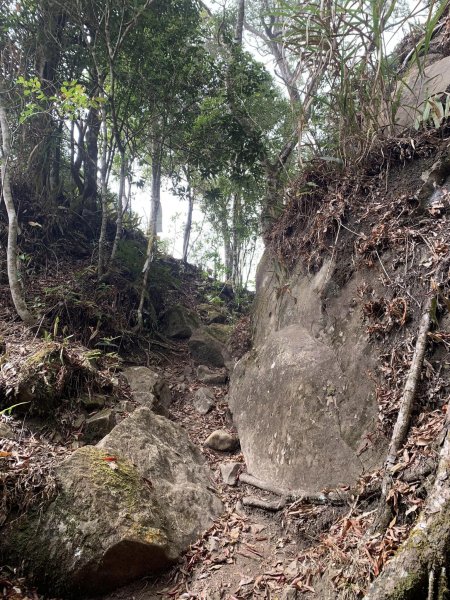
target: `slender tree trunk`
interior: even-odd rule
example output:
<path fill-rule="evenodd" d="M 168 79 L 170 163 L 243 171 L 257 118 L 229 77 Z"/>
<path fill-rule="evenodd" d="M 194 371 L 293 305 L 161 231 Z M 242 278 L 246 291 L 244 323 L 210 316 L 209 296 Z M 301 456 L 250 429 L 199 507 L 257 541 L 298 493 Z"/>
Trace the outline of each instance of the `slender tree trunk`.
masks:
<path fill-rule="evenodd" d="M 0 129 L 2 138 L 1 183 L 1 189 L 5 204 L 8 216 L 7 268 L 9 285 L 13 302 L 19 317 L 28 325 L 32 325 L 37 321 L 28 309 L 25 301 L 19 277 L 17 266 L 17 248 L 18 222 L 11 189 L 9 173 L 10 141 L 6 111 L 1 94 L 2 90 L 0 87 Z"/>
<path fill-rule="evenodd" d="M 101 225 L 99 239 L 98 272 L 98 278 L 102 277 L 104 273 L 106 265 L 107 223 L 107 180 L 108 162 L 107 158 L 108 146 L 108 134 L 106 116 L 106 108 L 102 102 L 101 109 L 102 150 L 101 154 L 100 175 L 101 197 Z"/>
<path fill-rule="evenodd" d="M 235 33 L 235 43 L 242 47 L 243 38 L 243 34 L 245 15 L 245 0 L 237 0 L 238 8 L 237 20 L 236 24 Z"/>
<path fill-rule="evenodd" d="M 72 121 L 71 130 L 71 140 L 70 138 L 71 155 L 70 166 L 72 178 L 81 196 L 83 194 L 84 184 L 80 174 L 80 172 L 83 160 L 84 131 L 84 126 L 79 125 L 78 141 L 75 143 L 75 123 Z"/>
<path fill-rule="evenodd" d="M 188 211 L 187 218 L 185 226 L 183 244 L 183 255 L 182 259 L 184 263 L 187 263 L 189 247 L 189 244 L 192 226 L 192 221 L 194 202 L 194 195 L 191 187 L 188 181 Z"/>
<path fill-rule="evenodd" d="M 232 285 L 234 293 L 238 292 L 241 285 L 242 278 L 240 260 L 241 247 L 240 230 L 241 199 L 239 194 L 235 194 L 233 200 L 233 213 L 232 218 L 233 220 L 232 231 Z"/>
<path fill-rule="evenodd" d="M 229 224 L 227 218 L 227 205 L 220 208 L 218 219 L 219 218 L 223 242 L 225 265 L 226 277 L 227 281 L 232 275 L 233 262 L 232 259 L 232 249 L 231 234 Z"/>
<path fill-rule="evenodd" d="M 159 140 L 154 142 L 152 154 L 152 178 L 151 201 L 151 214 L 149 226 L 147 251 L 146 254 L 146 260 L 143 269 L 143 277 L 141 293 L 137 314 L 137 325 L 138 329 L 143 329 L 143 311 L 150 267 L 153 258 L 157 232 L 157 225 L 158 213 L 160 209 L 161 170 L 162 152 L 162 142 Z"/>
<path fill-rule="evenodd" d="M 100 121 L 98 113 L 98 109 L 90 108 L 87 120 L 87 124 L 84 159 L 84 178 L 83 201 L 83 205 L 92 210 L 95 208 L 95 201 L 97 194 L 97 180 L 98 158 L 98 139 L 100 131 Z"/>
<path fill-rule="evenodd" d="M 53 148 L 53 157 L 50 175 L 51 192 L 54 198 L 58 194 L 60 186 L 61 158 L 62 133 L 63 127 L 63 122 L 61 119 L 55 129 Z"/>
<path fill-rule="evenodd" d="M 127 161 L 125 151 L 122 147 L 120 150 L 120 171 L 119 190 L 117 200 L 117 210 L 116 231 L 108 267 L 111 268 L 116 256 L 119 243 L 122 236 L 123 228 L 123 203 L 125 191 L 126 174 L 127 166 Z"/>

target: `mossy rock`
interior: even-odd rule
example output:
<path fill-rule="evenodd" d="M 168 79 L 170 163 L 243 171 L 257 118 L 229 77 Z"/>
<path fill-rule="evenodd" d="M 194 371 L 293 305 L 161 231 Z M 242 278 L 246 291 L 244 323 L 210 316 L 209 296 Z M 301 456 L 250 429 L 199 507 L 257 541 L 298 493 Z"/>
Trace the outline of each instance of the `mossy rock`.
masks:
<path fill-rule="evenodd" d="M 196 307 L 198 311 L 207 324 L 220 323 L 226 323 L 228 316 L 226 309 L 219 306 L 213 306 L 209 304 L 201 304 Z"/>
<path fill-rule="evenodd" d="M 231 336 L 233 330 L 233 326 L 225 324 L 218 323 L 214 323 L 204 327 L 204 331 L 205 331 L 214 338 L 220 342 L 225 345 L 227 344 Z"/>
<path fill-rule="evenodd" d="M 160 317 L 160 327 L 163 334 L 170 338 L 183 339 L 189 338 L 193 332 L 199 325 L 199 319 L 195 313 L 182 305 L 177 304 L 166 310 Z"/>
<path fill-rule="evenodd" d="M 56 468 L 56 499 L 45 507 L 24 515 L 2 530 L 2 560 L 24 564 L 26 573 L 53 596 L 72 598 L 104 594 L 135 579 L 156 574 L 169 567 L 211 524 L 222 508 L 221 503 L 209 489 L 210 479 L 199 450 L 192 445 L 181 428 L 146 408 L 140 408 L 122 422 L 97 446 L 86 446 L 77 450 Z"/>

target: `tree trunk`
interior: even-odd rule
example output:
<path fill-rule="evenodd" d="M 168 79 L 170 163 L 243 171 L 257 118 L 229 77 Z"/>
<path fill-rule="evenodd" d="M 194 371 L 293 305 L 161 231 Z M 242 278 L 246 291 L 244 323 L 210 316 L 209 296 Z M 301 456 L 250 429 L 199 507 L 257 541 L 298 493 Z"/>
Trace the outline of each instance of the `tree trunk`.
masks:
<path fill-rule="evenodd" d="M 107 221 L 107 180 L 108 162 L 107 158 L 108 146 L 108 134 L 106 116 L 106 109 L 103 102 L 101 108 L 102 149 L 101 155 L 100 174 L 101 198 L 101 225 L 99 239 L 98 270 L 98 276 L 99 278 L 103 276 L 106 267 Z"/>
<path fill-rule="evenodd" d="M 18 222 L 11 189 L 8 163 L 10 155 L 10 139 L 6 111 L 1 93 L 4 91 L 0 88 L 0 129 L 2 138 L 1 183 L 1 187 L 2 195 L 4 199 L 8 217 L 7 267 L 9 285 L 13 302 L 19 317 L 28 325 L 32 325 L 36 322 L 36 318 L 30 312 L 27 307 L 20 282 L 17 266 L 17 248 Z"/>
<path fill-rule="evenodd" d="M 70 149 L 71 148 L 70 166 L 72 178 L 81 196 L 83 194 L 84 184 L 80 174 L 80 172 L 83 160 L 84 132 L 84 126 L 79 125 L 78 141 L 75 143 L 75 122 L 72 122 L 71 127 Z"/>
<path fill-rule="evenodd" d="M 242 46 L 243 38 L 243 33 L 245 14 L 245 0 L 237 0 L 238 4 L 238 9 L 236 25 L 235 32 L 235 43 L 240 46 Z"/>
<path fill-rule="evenodd" d="M 233 212 L 232 219 L 233 217 L 232 236 L 232 284 L 233 290 L 236 294 L 241 286 L 242 278 L 240 261 L 241 247 L 240 225 L 241 203 L 241 199 L 239 194 L 235 194 L 233 200 Z"/>
<path fill-rule="evenodd" d="M 188 211 L 187 218 L 184 231 L 183 248 L 183 255 L 182 259 L 184 263 L 187 263 L 189 247 L 189 244 L 192 226 L 192 221 L 194 202 L 194 195 L 191 187 L 188 181 Z"/>
<path fill-rule="evenodd" d="M 90 108 L 87 119 L 87 124 L 84 159 L 84 178 L 83 201 L 84 206 L 91 210 L 96 210 L 95 202 L 97 194 L 97 180 L 98 158 L 98 139 L 100 131 L 100 121 L 97 108 Z"/>
<path fill-rule="evenodd" d="M 224 254 L 226 277 L 227 280 L 232 277 L 233 263 L 233 256 L 232 249 L 231 234 L 229 224 L 227 218 L 228 211 L 227 206 L 228 202 L 226 202 L 225 206 L 219 208 L 219 213 L 218 218 L 220 222 L 220 226 L 223 240 Z"/>
<path fill-rule="evenodd" d="M 157 233 L 157 219 L 160 206 L 161 172 L 162 150 L 162 142 L 159 140 L 154 142 L 152 154 L 152 177 L 151 200 L 151 214 L 149 226 L 147 250 L 146 255 L 146 260 L 143 269 L 143 277 L 141 293 L 139 305 L 137 313 L 137 325 L 138 329 L 143 329 L 143 311 L 148 281 L 148 277 L 151 263 L 153 259 Z"/>
<path fill-rule="evenodd" d="M 50 175 L 50 179 L 51 191 L 53 197 L 56 197 L 60 190 L 61 155 L 62 136 L 63 126 L 63 122 L 64 121 L 60 120 L 55 128 L 53 148 L 53 157 Z"/>
<path fill-rule="evenodd" d="M 127 161 L 125 151 L 122 147 L 120 150 L 120 172 L 119 189 L 117 201 L 116 231 L 108 267 L 111 268 L 116 256 L 119 243 L 122 236 L 123 226 L 123 203 L 125 191 L 126 174 L 127 166 Z"/>

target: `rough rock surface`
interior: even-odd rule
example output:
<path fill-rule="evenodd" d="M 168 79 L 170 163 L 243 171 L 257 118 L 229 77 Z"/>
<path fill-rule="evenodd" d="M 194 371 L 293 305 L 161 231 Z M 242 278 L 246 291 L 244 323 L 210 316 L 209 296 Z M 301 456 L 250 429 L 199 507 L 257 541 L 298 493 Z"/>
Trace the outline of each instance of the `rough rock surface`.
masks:
<path fill-rule="evenodd" d="M 84 594 L 99 594 L 123 585 L 136 578 L 156 573 L 167 567 L 207 528 L 222 509 L 221 503 L 210 490 L 209 476 L 200 453 L 189 441 L 181 428 L 146 408 L 139 408 L 127 419 L 123 421 L 96 447 L 86 446 L 76 451 L 57 468 L 58 497 L 42 514 L 26 515 L 9 533 L 9 555 L 25 561 L 38 580 L 56 594 L 78 598 Z"/>
<path fill-rule="evenodd" d="M 203 329 L 197 329 L 188 342 L 189 349 L 192 357 L 195 363 L 205 365 L 212 367 L 222 368 L 229 359 L 229 355 L 224 344 L 205 330 Z"/>
<path fill-rule="evenodd" d="M 275 291 L 280 284 L 275 276 L 276 270 L 266 255 L 260 265 L 257 278 L 257 296 L 254 319 L 255 327 L 254 349 L 238 362 L 232 375 L 229 402 L 249 472 L 258 478 L 288 489 L 300 489 L 311 492 L 338 485 L 354 483 L 363 470 L 381 463 L 384 448 L 367 445 L 367 434 L 374 431 L 377 417 L 377 406 L 374 386 L 368 374 L 374 367 L 371 351 L 360 313 L 354 311 L 354 299 L 362 274 L 358 271 L 347 283 L 328 261 L 316 275 L 308 276 L 298 271 L 285 281 L 291 293 L 278 295 Z"/>
<path fill-rule="evenodd" d="M 240 470 L 241 470 L 242 464 L 237 462 L 230 461 L 226 461 L 219 465 L 220 470 L 223 481 L 228 485 L 233 486 L 237 483 Z"/>
<path fill-rule="evenodd" d="M 237 436 L 231 434 L 224 430 L 216 430 L 211 433 L 205 441 L 204 445 L 212 449 L 220 451 L 233 451 L 237 449 L 239 445 L 239 440 Z"/>
<path fill-rule="evenodd" d="M 399 84 L 401 89 L 401 102 L 396 114 L 396 122 L 400 129 L 414 125 L 415 119 L 422 115 L 425 107 L 424 103 L 429 97 L 445 93 L 450 85 L 450 56 L 443 57 L 441 54 L 428 54 L 426 61 L 426 65 L 424 69 L 420 69 L 415 65 L 409 70 L 406 78 L 406 82 Z"/>
<path fill-rule="evenodd" d="M 224 308 L 207 304 L 201 304 L 196 307 L 202 317 L 208 324 L 215 323 L 227 323 L 227 312 Z"/>
<path fill-rule="evenodd" d="M 7 424 L 3 422 L 0 422 L 0 438 L 7 439 L 14 439 L 15 435 L 13 429 Z"/>
<path fill-rule="evenodd" d="M 197 379 L 203 383 L 212 384 L 222 384 L 227 382 L 228 376 L 226 369 L 215 370 L 211 369 L 205 365 L 199 365 L 197 369 Z"/>
<path fill-rule="evenodd" d="M 116 423 L 114 412 L 110 409 L 105 409 L 101 411 L 85 420 L 83 435 L 85 441 L 89 443 L 95 443 L 100 440 L 112 430 Z"/>
<path fill-rule="evenodd" d="M 181 305 L 174 305 L 164 312 L 160 319 L 161 330 L 167 337 L 181 339 L 185 339 L 190 337 L 195 329 L 200 325 L 197 317 L 194 312 Z"/>
<path fill-rule="evenodd" d="M 160 414 L 166 414 L 171 402 L 171 393 L 168 384 L 161 375 L 144 366 L 135 366 L 124 369 L 124 374 L 129 384 L 133 394 L 133 398 L 140 404 L 147 407 Z"/>
<path fill-rule="evenodd" d="M 215 398 L 213 393 L 209 388 L 201 387 L 195 392 L 193 400 L 193 405 L 195 409 L 199 414 L 204 415 L 211 411 L 215 405 Z"/>

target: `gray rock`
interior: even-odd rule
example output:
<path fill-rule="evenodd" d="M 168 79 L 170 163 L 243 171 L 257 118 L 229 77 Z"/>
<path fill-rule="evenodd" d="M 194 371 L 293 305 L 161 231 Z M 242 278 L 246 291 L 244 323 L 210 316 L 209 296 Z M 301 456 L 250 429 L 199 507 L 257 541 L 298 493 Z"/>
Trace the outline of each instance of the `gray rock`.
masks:
<path fill-rule="evenodd" d="M 172 399 L 170 390 L 168 385 L 164 378 L 158 373 L 144 366 L 135 366 L 124 369 L 124 374 L 129 384 L 132 391 L 134 400 L 141 404 L 160 414 L 166 415 Z"/>
<path fill-rule="evenodd" d="M 216 323 L 226 323 L 227 319 L 227 310 L 220 307 L 213 306 L 209 304 L 201 304 L 197 306 L 197 309 L 202 316 L 205 321 L 209 324 Z"/>
<path fill-rule="evenodd" d="M 79 414 L 75 419 L 73 423 L 73 426 L 75 429 L 79 429 L 83 427 L 86 421 L 86 417 L 85 414 Z"/>
<path fill-rule="evenodd" d="M 215 398 L 213 392 L 207 388 L 201 387 L 195 392 L 193 400 L 193 405 L 195 409 L 199 414 L 204 415 L 211 411 L 215 405 Z"/>
<path fill-rule="evenodd" d="M 83 435 L 85 441 L 89 443 L 97 442 L 109 433 L 115 425 L 115 413 L 110 409 L 105 409 L 88 418 L 85 423 Z"/>
<path fill-rule="evenodd" d="M 282 594 L 280 600 L 297 600 L 298 596 L 298 592 L 297 592 L 296 588 L 290 586 L 283 588 Z"/>
<path fill-rule="evenodd" d="M 224 430 L 216 430 L 211 433 L 205 441 L 204 445 L 212 449 L 220 451 L 232 451 L 236 450 L 239 446 L 239 440 L 237 436 L 229 433 Z"/>
<path fill-rule="evenodd" d="M 25 561 L 27 570 L 34 573 L 38 582 L 49 590 L 51 594 L 69 598 L 104 594 L 135 579 L 156 574 L 171 566 L 180 556 L 212 523 L 222 510 L 221 502 L 210 490 L 210 476 L 200 452 L 188 439 L 182 428 L 146 408 L 139 408 L 123 421 L 96 447 L 88 446 L 78 449 L 55 470 L 59 494 L 56 499 L 42 511 L 26 513 L 20 523 L 11 524 L 7 537 L 6 553 L 10 560 L 15 557 Z"/>
<path fill-rule="evenodd" d="M 0 421 L 0 438 L 7 439 L 14 439 L 15 435 L 13 430 L 10 426 L 5 423 Z"/>
<path fill-rule="evenodd" d="M 226 369 L 216 370 L 211 370 L 208 366 L 204 365 L 199 365 L 197 368 L 197 379 L 203 383 L 212 384 L 221 384 L 226 383 L 228 375 Z"/>
<path fill-rule="evenodd" d="M 237 484 L 239 473 L 243 464 L 231 461 L 227 461 L 220 464 L 219 466 L 222 478 L 224 482 L 228 485 L 233 486 Z"/>
<path fill-rule="evenodd" d="M 131 401 L 125 400 L 120 402 L 119 406 L 119 410 L 122 412 L 130 413 L 134 411 L 136 407 L 135 406 Z"/>
<path fill-rule="evenodd" d="M 192 357 L 195 363 L 219 368 L 224 367 L 225 363 L 229 358 L 229 355 L 224 345 L 218 340 L 202 329 L 197 329 L 188 342 L 189 349 Z"/>
<path fill-rule="evenodd" d="M 355 272 L 343 288 L 334 264 L 326 261 L 316 274 L 304 275 L 300 267 L 282 281 L 289 286 L 290 293 L 277 298 L 277 283 L 273 277 L 275 266 L 267 253 L 258 268 L 256 301 L 253 310 L 254 348 L 238 361 L 230 379 L 229 404 L 248 470 L 257 478 L 282 488 L 301 489 L 308 493 L 342 485 L 355 485 L 361 474 L 382 465 L 385 453 L 385 443 L 376 435 L 377 443 L 360 453 L 368 434 L 376 431 L 378 410 L 374 383 L 366 374 L 375 368 L 378 358 L 374 346 L 368 343 L 366 331 L 358 311 L 351 312 L 359 286 L 366 282 L 372 286 L 378 296 L 383 294 L 382 285 L 369 270 Z M 321 308 L 326 303 L 326 311 Z"/>
<path fill-rule="evenodd" d="M 83 407 L 89 412 L 99 410 L 104 408 L 106 403 L 106 398 L 104 395 L 96 394 L 85 394 L 80 397 L 80 401 Z"/>
<path fill-rule="evenodd" d="M 184 339 L 189 338 L 193 332 L 199 325 L 199 321 L 194 312 L 181 305 L 175 305 L 165 311 L 160 318 L 160 327 L 164 335 L 171 338 Z"/>

